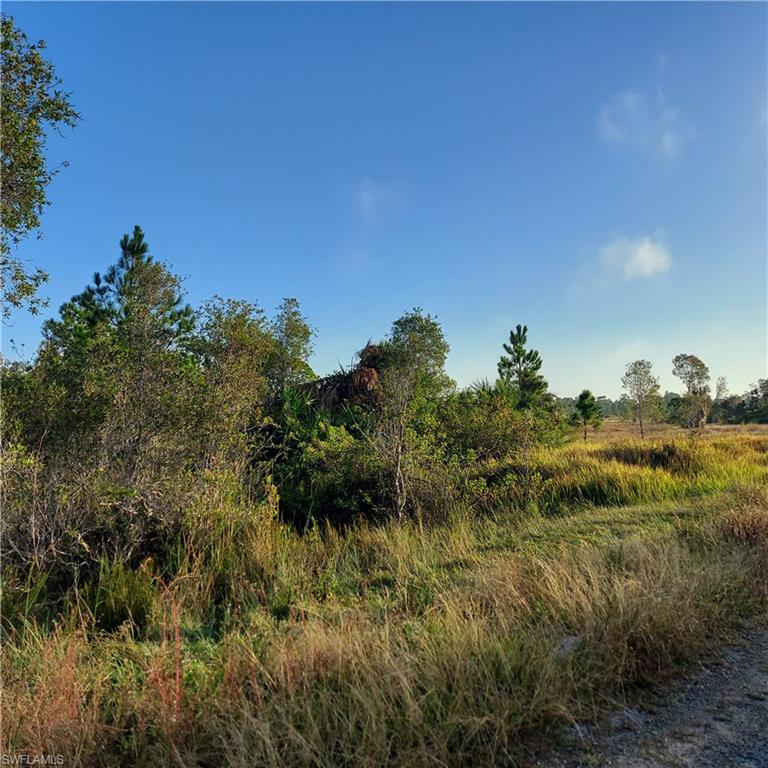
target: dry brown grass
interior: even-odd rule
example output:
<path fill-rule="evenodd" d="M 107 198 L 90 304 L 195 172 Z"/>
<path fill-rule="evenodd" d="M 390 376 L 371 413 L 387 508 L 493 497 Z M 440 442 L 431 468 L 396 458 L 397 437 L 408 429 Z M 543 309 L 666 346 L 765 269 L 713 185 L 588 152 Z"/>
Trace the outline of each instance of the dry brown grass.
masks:
<path fill-rule="evenodd" d="M 506 551 L 487 547 L 487 535 L 465 520 L 444 531 L 420 535 L 418 528 L 397 526 L 292 546 L 292 557 L 318 558 L 322 547 L 329 546 L 337 569 L 364 569 L 366 560 L 394 574 L 394 582 L 382 591 L 320 604 L 308 598 L 282 622 L 262 610 L 221 638 L 192 639 L 171 596 L 166 596 L 157 638 L 138 643 L 125 635 L 94 635 L 86 626 L 74 631 L 64 626 L 50 635 L 29 629 L 9 639 L 3 651 L 5 688 L 14 694 L 4 702 L 4 749 L 14 752 L 65 754 L 68 765 L 114 764 L 272 766 L 421 766 L 504 765 L 518 759 L 524 746 L 570 718 L 587 717 L 633 685 L 662 679 L 704 652 L 746 616 L 766 607 L 768 498 L 753 488 L 720 510 L 661 535 L 639 532 L 620 538 L 605 536 L 590 544 L 566 538 L 564 521 L 540 519 L 528 535 L 551 537 L 549 546 L 528 550 L 522 529 Z M 390 590 L 405 590 L 390 608 L 378 602 Z M 432 590 L 429 601 L 414 600 L 419 589 Z M 459 562 L 458 571 L 449 577 L 445 566 Z M 575 639 L 563 652 L 563 639 Z"/>
<path fill-rule="evenodd" d="M 760 489 L 744 489 L 736 496 L 734 508 L 724 513 L 718 522 L 718 533 L 725 537 L 768 548 L 768 491 L 765 487 Z"/>
<path fill-rule="evenodd" d="M 639 438 L 639 429 L 631 420 L 615 418 L 604 419 L 598 431 L 588 431 L 588 442 L 607 442 L 622 441 Z M 721 437 L 741 435 L 768 436 L 768 424 L 722 425 L 709 423 L 699 436 L 707 440 Z M 651 423 L 645 427 L 645 437 L 649 440 L 672 439 L 687 439 L 690 435 L 689 430 L 671 424 Z"/>

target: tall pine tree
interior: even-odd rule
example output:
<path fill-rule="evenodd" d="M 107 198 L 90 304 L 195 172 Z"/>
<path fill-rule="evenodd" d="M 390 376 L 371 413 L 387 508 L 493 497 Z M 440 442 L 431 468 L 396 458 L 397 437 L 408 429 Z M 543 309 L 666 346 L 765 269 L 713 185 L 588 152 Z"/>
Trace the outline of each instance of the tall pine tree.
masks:
<path fill-rule="evenodd" d="M 191 353 L 195 320 L 191 308 L 184 302 L 179 280 L 166 266 L 152 257 L 140 226 L 120 240 L 120 259 L 103 275 L 95 273 L 93 283 L 61 307 L 59 318 L 48 322 L 40 361 L 47 380 L 62 392 L 69 405 L 65 412 L 60 412 L 60 435 L 76 445 L 79 452 L 98 449 L 103 462 L 118 456 L 125 468 L 126 480 L 134 475 L 139 465 L 147 467 L 155 450 L 160 448 L 160 434 L 166 435 L 164 457 L 173 462 L 172 436 L 182 438 L 182 425 L 194 410 L 189 399 L 198 368 Z M 166 460 L 155 455 L 158 464 Z"/>
<path fill-rule="evenodd" d="M 542 360 L 537 350 L 531 349 L 526 349 L 528 328 L 519 324 L 510 333 L 509 343 L 503 345 L 506 355 L 502 355 L 498 364 L 499 377 L 504 381 L 514 383 L 518 391 L 518 402 L 521 408 L 527 408 L 537 404 L 547 390 L 547 382 L 539 372 L 542 365 Z"/>

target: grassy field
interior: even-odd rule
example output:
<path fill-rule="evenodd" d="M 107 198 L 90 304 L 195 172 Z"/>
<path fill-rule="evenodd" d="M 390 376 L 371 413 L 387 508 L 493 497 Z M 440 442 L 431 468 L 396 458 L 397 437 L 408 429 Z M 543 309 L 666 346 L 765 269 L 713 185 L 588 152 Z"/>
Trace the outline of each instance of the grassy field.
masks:
<path fill-rule="evenodd" d="M 300 534 L 278 522 L 268 509 L 243 509 L 225 497 L 205 500 L 190 516 L 173 580 L 159 577 L 149 561 L 133 572 L 105 563 L 98 585 L 72 599 L 52 622 L 36 610 L 34 584 L 3 584 L 4 623 L 2 752 L 64 755 L 67 765 L 432 766 L 517 764 L 574 718 L 588 718 L 615 701 L 680 671 L 768 606 L 768 434 L 710 430 L 703 440 L 668 434 L 640 443 L 610 424 L 595 439 L 536 454 L 534 503 L 519 504 L 519 466 L 484 466 L 490 479 L 476 508 L 454 510 L 441 525 L 393 524 Z"/>
<path fill-rule="evenodd" d="M 639 437 L 639 429 L 631 420 L 616 418 L 608 418 L 603 420 L 598 430 L 590 430 L 588 434 L 588 441 L 605 442 L 611 442 L 635 439 Z M 748 435 L 768 437 L 768 424 L 753 423 L 740 425 L 728 424 L 708 424 L 705 430 L 699 436 L 706 440 L 729 436 L 743 436 Z M 689 435 L 687 429 L 668 423 L 654 423 L 645 426 L 645 437 L 650 440 L 677 439 L 685 440 Z"/>

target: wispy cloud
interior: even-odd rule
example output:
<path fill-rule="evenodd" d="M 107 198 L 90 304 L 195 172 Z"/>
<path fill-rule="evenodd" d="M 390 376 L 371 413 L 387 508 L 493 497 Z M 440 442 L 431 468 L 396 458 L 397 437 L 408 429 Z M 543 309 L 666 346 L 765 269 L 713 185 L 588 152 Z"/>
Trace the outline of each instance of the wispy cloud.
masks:
<path fill-rule="evenodd" d="M 692 128 L 685 121 L 679 109 L 669 104 L 661 93 L 654 97 L 635 91 L 626 91 L 619 94 L 601 107 L 598 114 L 597 125 L 598 134 L 603 141 L 610 144 L 621 144 L 652 152 L 666 159 L 671 159 L 680 155 L 694 135 Z"/>
<path fill-rule="evenodd" d="M 405 181 L 394 179 L 373 179 L 369 177 L 362 177 L 352 189 L 353 193 L 352 198 L 356 213 L 359 219 L 367 224 L 377 223 L 398 213 L 411 199 L 412 190 Z"/>
<path fill-rule="evenodd" d="M 385 191 L 383 187 L 367 178 L 363 178 L 358 185 L 356 193 L 356 204 L 359 215 L 366 221 L 370 222 L 375 220 L 385 197 Z"/>
<path fill-rule="evenodd" d="M 334 261 L 337 270 L 344 273 L 359 272 L 366 269 L 371 263 L 371 257 L 369 251 L 365 248 L 358 247 L 342 252 L 336 257 Z"/>
<path fill-rule="evenodd" d="M 668 271 L 672 264 L 672 259 L 664 242 L 658 237 L 642 237 L 633 239 L 625 238 L 616 239 L 602 248 L 600 254 L 602 263 L 608 270 L 621 272 L 626 280 L 649 278 Z"/>

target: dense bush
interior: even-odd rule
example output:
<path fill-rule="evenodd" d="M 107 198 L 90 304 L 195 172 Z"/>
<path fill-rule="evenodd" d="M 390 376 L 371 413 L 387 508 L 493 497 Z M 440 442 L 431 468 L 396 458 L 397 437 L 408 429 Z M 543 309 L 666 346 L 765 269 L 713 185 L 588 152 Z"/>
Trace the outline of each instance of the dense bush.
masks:
<path fill-rule="evenodd" d="M 467 390 L 453 393 L 442 406 L 440 414 L 441 425 L 446 444 L 453 455 L 476 460 L 496 459 L 511 455 L 520 449 L 524 439 L 524 414 L 517 406 L 514 389 L 500 382 L 495 385 L 483 383 Z"/>
<path fill-rule="evenodd" d="M 333 414 L 313 404 L 309 396 L 298 390 L 286 390 L 283 395 L 277 430 L 273 435 L 278 444 L 278 453 L 271 461 L 271 471 L 279 494 L 281 515 L 301 529 L 322 520 L 342 525 L 360 517 L 381 515 L 386 503 L 382 481 L 381 463 L 369 442 L 360 435 L 360 420 L 365 419 L 365 414 L 344 411 Z"/>

